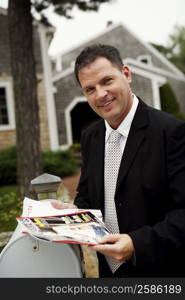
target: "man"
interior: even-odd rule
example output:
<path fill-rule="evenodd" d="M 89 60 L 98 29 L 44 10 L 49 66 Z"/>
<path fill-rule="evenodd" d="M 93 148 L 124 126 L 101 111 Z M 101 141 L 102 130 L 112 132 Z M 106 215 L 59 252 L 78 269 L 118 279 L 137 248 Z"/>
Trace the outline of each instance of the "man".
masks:
<path fill-rule="evenodd" d="M 132 80 L 130 68 L 123 64 L 118 49 L 108 45 L 94 45 L 84 49 L 76 59 L 75 70 L 75 75 L 90 106 L 102 119 L 90 126 L 83 132 L 81 141 L 83 162 L 80 179 L 74 204 L 80 208 L 101 209 L 104 217 L 105 223 L 115 234 L 103 238 L 100 244 L 90 247 L 98 252 L 100 277 L 185 277 L 185 190 L 184 186 L 185 178 L 185 123 L 163 112 L 154 109 L 148 106 L 133 94 L 130 85 Z M 119 137 L 119 141 L 109 152 L 111 135 L 116 133 Z M 121 154 L 121 160 L 117 159 Z"/>

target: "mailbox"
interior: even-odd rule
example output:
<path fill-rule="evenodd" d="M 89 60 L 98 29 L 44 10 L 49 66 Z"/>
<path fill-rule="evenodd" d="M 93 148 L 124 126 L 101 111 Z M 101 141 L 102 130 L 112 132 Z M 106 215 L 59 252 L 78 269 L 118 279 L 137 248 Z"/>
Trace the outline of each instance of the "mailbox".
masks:
<path fill-rule="evenodd" d="M 30 236 L 31 235 L 21 234 L 23 229 L 21 225 L 18 225 L 7 245 L 5 246 L 0 255 L 0 277 L 3 278 L 73 278 L 79 278 L 84 276 L 84 264 L 82 251 L 80 246 L 76 244 L 72 244 L 56 243 L 38 240 Z M 56 200 L 56 188 L 58 188 L 60 181 L 57 177 L 49 174 L 44 174 L 32 181 L 33 188 L 36 184 L 38 194 L 41 193 L 45 193 L 46 197 L 53 195 Z M 44 199 L 39 194 L 38 199 Z M 47 184 L 47 189 L 43 186 Z M 47 179 L 45 183 L 43 178 Z M 38 183 L 40 179 L 41 183 Z"/>

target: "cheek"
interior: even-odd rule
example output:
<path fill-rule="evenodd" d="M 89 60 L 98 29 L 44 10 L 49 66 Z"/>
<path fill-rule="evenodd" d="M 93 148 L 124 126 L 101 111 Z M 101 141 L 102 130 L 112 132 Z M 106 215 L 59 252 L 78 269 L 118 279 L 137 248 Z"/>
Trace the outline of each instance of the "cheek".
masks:
<path fill-rule="evenodd" d="M 93 99 L 88 99 L 88 103 L 90 107 L 94 110 L 96 110 L 95 100 L 94 102 Z"/>

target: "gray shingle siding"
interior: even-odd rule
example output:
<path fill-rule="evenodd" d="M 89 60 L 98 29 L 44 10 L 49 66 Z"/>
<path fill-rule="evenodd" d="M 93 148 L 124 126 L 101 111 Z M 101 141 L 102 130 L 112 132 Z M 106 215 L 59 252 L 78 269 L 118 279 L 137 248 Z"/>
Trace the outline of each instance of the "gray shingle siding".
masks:
<path fill-rule="evenodd" d="M 8 16 L 0 13 L 0 74 L 4 73 L 7 75 L 11 75 L 11 71 L 10 52 L 9 34 L 8 31 Z M 36 28 L 34 27 L 33 37 L 34 43 L 34 54 L 36 66 L 36 70 L 38 74 L 43 72 L 42 67 L 41 53 L 40 42 L 38 32 Z"/>
<path fill-rule="evenodd" d="M 9 45 L 8 26 L 8 19 L 6 15 L 4 15 L 0 14 L 0 75 L 3 73 L 7 73 L 5 74 L 10 75 L 11 74 L 10 59 L 10 49 Z"/>
<path fill-rule="evenodd" d="M 136 96 L 140 97 L 143 101 L 147 103 L 148 105 L 153 106 L 153 94 L 151 80 L 147 78 L 142 77 L 133 73 L 132 76 L 132 82 L 131 86 L 132 90 Z"/>
<path fill-rule="evenodd" d="M 72 102 L 75 97 L 79 97 L 82 96 L 81 90 L 79 86 L 77 85 L 76 80 L 73 74 L 71 74 L 56 82 L 56 84 L 57 92 L 55 97 L 56 109 L 57 120 L 59 139 L 59 144 L 65 144 L 67 143 L 66 132 L 65 120 L 65 116 L 64 112 L 68 105 Z"/>

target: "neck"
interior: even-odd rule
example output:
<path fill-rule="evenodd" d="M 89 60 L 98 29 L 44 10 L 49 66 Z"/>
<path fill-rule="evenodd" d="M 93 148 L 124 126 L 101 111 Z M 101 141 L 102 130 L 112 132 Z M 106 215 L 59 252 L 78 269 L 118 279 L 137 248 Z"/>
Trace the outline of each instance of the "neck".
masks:
<path fill-rule="evenodd" d="M 111 128 L 115 129 L 113 130 L 117 129 L 122 122 L 126 117 L 130 111 L 133 103 L 133 98 L 134 96 L 132 95 L 127 107 L 123 113 L 115 120 L 109 120 L 107 121 Z"/>

